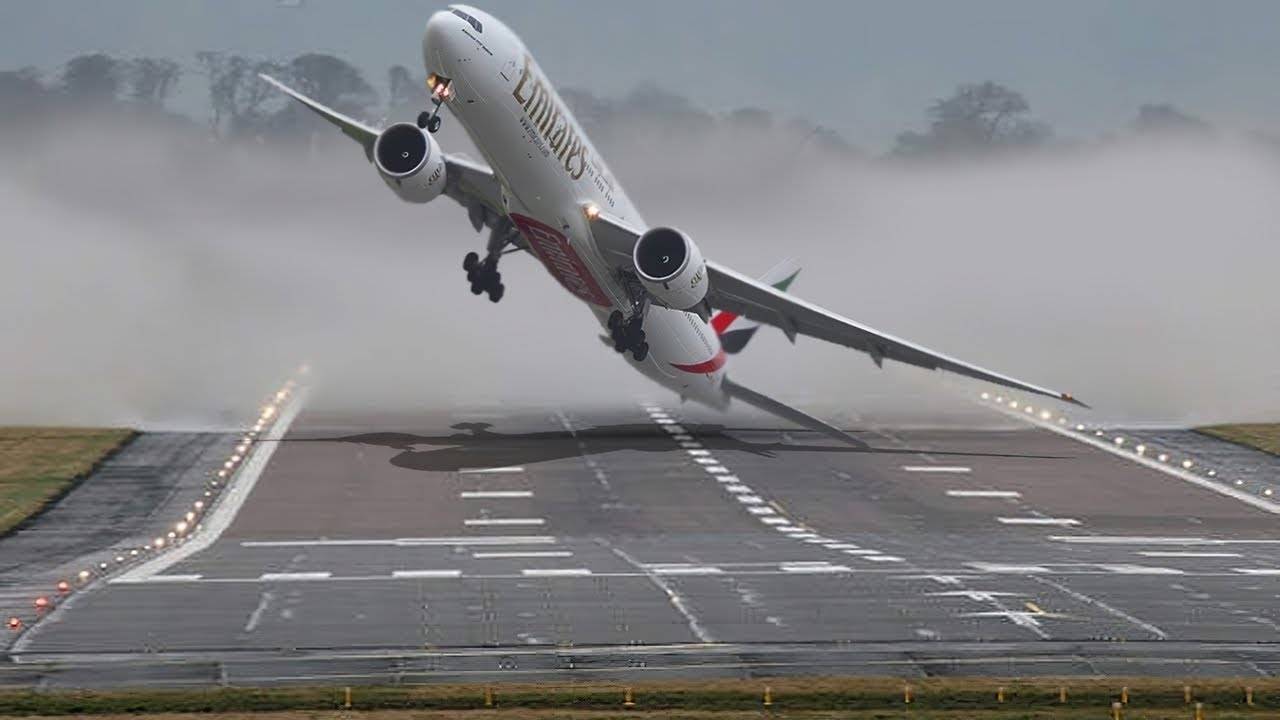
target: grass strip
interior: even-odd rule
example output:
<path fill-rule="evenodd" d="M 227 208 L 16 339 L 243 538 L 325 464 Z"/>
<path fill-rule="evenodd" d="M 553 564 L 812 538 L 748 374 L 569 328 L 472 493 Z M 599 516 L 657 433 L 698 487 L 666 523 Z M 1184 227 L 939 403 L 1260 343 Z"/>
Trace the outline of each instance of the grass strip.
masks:
<path fill-rule="evenodd" d="M 1275 455 L 1280 455 L 1280 423 L 1254 423 L 1250 424 L 1230 424 L 1216 425 L 1197 428 L 1198 432 L 1224 440 L 1256 449 Z"/>
<path fill-rule="evenodd" d="M 119 448 L 135 435 L 129 429 L 5 427 L 0 429 L 0 535 L 6 534 L 56 501 L 111 453 Z"/>
<path fill-rule="evenodd" d="M 904 681 L 884 678 L 817 678 L 621 684 L 612 683 L 379 686 L 351 687 L 351 710 L 366 714 L 389 712 L 438 713 L 440 717 L 484 717 L 486 713 L 515 711 L 544 713 L 545 717 L 603 718 L 639 714 L 660 714 L 664 717 L 758 717 L 763 710 L 784 717 L 902 717 L 906 711 L 914 718 L 1038 718 L 1109 717 L 1112 703 L 1127 698 L 1125 712 L 1141 718 L 1191 718 L 1193 705 L 1186 702 L 1188 686 L 1192 702 L 1202 702 L 1208 718 L 1280 717 L 1280 679 L 1252 678 L 1247 680 L 1085 679 L 1000 680 L 996 679 L 936 679 Z M 242 716 L 263 713 L 314 713 L 345 710 L 346 690 L 341 687 L 286 687 L 82 692 L 32 691 L 0 693 L 0 716 L 192 714 Z M 634 707 L 623 708 L 629 686 Z M 1252 707 L 1246 703 L 1246 687 L 1252 688 Z M 763 705 L 767 686 L 771 705 Z M 909 687 L 911 703 L 904 702 Z"/>

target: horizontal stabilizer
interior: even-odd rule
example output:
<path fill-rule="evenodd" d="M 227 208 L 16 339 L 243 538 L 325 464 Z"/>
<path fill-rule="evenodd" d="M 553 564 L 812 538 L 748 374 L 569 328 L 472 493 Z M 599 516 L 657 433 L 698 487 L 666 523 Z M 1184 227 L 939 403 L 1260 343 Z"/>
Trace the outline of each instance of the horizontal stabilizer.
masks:
<path fill-rule="evenodd" d="M 742 401 L 759 409 L 808 429 L 818 432 L 856 447 L 866 449 L 866 444 L 843 431 L 819 419 L 725 378 L 722 382 L 722 387 L 731 398 Z"/>

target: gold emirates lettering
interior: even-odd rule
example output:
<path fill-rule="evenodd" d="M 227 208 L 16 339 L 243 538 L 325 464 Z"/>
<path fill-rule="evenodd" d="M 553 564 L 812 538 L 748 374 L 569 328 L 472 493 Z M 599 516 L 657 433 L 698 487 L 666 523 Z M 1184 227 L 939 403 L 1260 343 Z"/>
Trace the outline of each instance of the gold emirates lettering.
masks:
<path fill-rule="evenodd" d="M 587 149 L 573 126 L 568 121 L 568 113 L 562 109 L 554 93 L 534 69 L 532 59 L 526 55 L 521 76 L 512 94 L 515 100 L 521 104 L 527 117 L 532 122 L 557 158 L 563 162 L 564 169 L 575 180 L 581 178 L 588 164 Z"/>

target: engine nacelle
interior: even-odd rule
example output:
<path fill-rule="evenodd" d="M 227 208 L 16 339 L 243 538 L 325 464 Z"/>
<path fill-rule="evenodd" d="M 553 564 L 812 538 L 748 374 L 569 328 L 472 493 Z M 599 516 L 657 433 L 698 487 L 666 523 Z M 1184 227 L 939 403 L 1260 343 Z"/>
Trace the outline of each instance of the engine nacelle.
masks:
<path fill-rule="evenodd" d="M 637 241 L 633 250 L 633 261 L 639 277 L 646 289 L 661 303 L 669 307 L 681 310 L 689 310 L 701 303 L 707 294 L 709 282 L 704 259 L 699 249 L 687 235 L 673 228 L 659 227 L 648 230 Z"/>
<path fill-rule="evenodd" d="M 433 136 L 413 123 L 397 123 L 383 130 L 374 142 L 373 159 L 380 175 L 392 190 L 405 202 L 425 203 L 437 197 L 444 191 L 446 180 L 446 170 L 444 156 Z"/>

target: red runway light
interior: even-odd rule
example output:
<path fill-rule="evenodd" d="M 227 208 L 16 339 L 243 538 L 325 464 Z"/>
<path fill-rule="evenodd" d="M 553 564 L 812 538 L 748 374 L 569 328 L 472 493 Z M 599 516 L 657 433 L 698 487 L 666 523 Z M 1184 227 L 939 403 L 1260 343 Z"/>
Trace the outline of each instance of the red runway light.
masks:
<path fill-rule="evenodd" d="M 39 596 L 41 597 L 37 597 L 34 604 L 37 609 L 42 610 L 47 609 L 50 604 L 50 602 L 48 598 L 44 596 Z"/>
<path fill-rule="evenodd" d="M 70 591 L 70 584 L 64 580 L 57 583 L 57 588 L 58 592 L 62 593 L 66 593 Z"/>
<path fill-rule="evenodd" d="M 21 620 L 17 617 L 10 617 L 7 622 L 7 626 L 12 630 L 17 630 L 21 628 L 22 624 Z"/>

